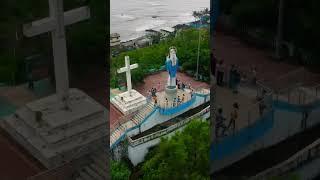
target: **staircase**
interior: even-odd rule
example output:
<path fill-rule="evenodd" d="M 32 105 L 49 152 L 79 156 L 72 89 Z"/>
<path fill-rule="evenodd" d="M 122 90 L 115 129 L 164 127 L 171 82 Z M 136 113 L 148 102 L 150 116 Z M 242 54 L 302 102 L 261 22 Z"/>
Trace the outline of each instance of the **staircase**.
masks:
<path fill-rule="evenodd" d="M 137 125 L 141 123 L 145 118 L 147 115 L 151 113 L 154 108 L 154 103 L 152 102 L 148 102 L 150 103 L 146 103 L 148 104 L 140 110 L 132 119 L 133 122 Z"/>
<path fill-rule="evenodd" d="M 152 102 L 148 102 L 145 106 L 140 109 L 133 117 L 126 122 L 117 127 L 115 130 L 110 133 L 110 146 L 112 147 L 121 136 L 125 134 L 127 129 L 129 129 L 138 125 L 144 120 L 146 116 L 152 112 L 154 108 L 154 103 Z"/>
<path fill-rule="evenodd" d="M 107 159 L 107 156 L 104 152 L 104 154 L 99 154 L 91 155 L 90 157 L 91 163 L 90 163 L 87 165 L 78 170 L 78 178 L 77 176 L 76 180 L 103 180 L 108 179 Z"/>

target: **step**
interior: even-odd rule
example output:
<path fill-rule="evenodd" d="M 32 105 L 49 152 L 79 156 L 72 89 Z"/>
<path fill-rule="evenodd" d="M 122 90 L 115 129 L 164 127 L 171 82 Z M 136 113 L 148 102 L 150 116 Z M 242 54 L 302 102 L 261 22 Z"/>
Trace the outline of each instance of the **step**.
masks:
<path fill-rule="evenodd" d="M 103 180 L 103 178 L 94 170 L 90 168 L 92 167 L 86 166 L 85 169 L 89 175 L 95 179 L 96 180 Z"/>
<path fill-rule="evenodd" d="M 87 173 L 82 171 L 81 169 L 79 173 L 80 174 L 80 178 L 84 180 L 92 180 L 92 177 L 87 174 Z"/>
<path fill-rule="evenodd" d="M 107 177 L 108 175 L 108 171 L 106 170 L 102 170 L 104 169 L 96 164 L 90 164 L 91 168 L 96 170 L 96 171 L 100 176 L 105 178 L 105 179 L 109 178 Z"/>
<path fill-rule="evenodd" d="M 107 171 L 106 161 L 107 163 L 107 161 L 102 158 L 95 156 L 90 157 L 92 158 L 95 164 L 104 170 Z"/>

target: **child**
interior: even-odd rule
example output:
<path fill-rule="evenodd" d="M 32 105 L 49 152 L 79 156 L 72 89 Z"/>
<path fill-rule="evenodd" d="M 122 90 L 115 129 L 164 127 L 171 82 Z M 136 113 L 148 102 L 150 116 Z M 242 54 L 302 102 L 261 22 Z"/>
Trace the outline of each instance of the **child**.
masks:
<path fill-rule="evenodd" d="M 218 114 L 216 115 L 216 119 L 215 134 L 217 139 L 220 135 L 219 136 L 219 131 L 222 127 L 223 131 L 222 129 L 222 135 L 224 135 L 227 128 L 224 123 L 224 121 L 227 119 L 223 116 L 223 112 L 222 108 L 219 108 L 218 110 Z"/>
<path fill-rule="evenodd" d="M 235 133 L 236 119 L 237 121 L 238 115 L 239 106 L 237 102 L 236 101 L 233 105 L 233 109 L 231 113 L 231 117 L 228 127 L 228 129 L 232 126 L 233 135 Z"/>

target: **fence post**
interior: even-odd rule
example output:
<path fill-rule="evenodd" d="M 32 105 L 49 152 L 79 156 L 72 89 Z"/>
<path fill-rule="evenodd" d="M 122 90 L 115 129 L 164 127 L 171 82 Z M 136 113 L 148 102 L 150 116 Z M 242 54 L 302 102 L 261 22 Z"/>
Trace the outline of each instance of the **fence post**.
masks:
<path fill-rule="evenodd" d="M 299 89 L 299 94 L 298 98 L 300 98 L 298 100 L 300 106 L 301 103 L 301 91 Z"/>
<path fill-rule="evenodd" d="M 250 125 L 250 121 L 251 117 L 250 110 L 248 112 L 248 128 Z"/>

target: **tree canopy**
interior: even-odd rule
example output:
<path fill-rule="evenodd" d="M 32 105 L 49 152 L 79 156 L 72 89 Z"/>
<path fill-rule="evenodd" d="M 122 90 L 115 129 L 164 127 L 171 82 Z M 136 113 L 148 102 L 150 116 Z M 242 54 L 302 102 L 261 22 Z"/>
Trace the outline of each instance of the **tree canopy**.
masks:
<path fill-rule="evenodd" d="M 124 75 L 117 74 L 116 70 L 124 66 L 124 57 L 129 56 L 132 64 L 137 62 L 140 67 L 132 71 L 132 79 L 133 83 L 142 82 L 144 77 L 146 76 L 151 69 L 158 69 L 165 64 L 165 59 L 169 51 L 169 47 L 174 46 L 177 48 L 177 55 L 179 59 L 179 66 L 184 70 L 196 71 L 197 58 L 198 42 L 199 33 L 198 29 L 190 28 L 179 33 L 174 37 L 169 38 L 168 40 L 162 41 L 158 44 L 155 44 L 151 46 L 121 53 L 117 56 L 111 59 L 111 66 L 110 75 L 111 87 L 117 87 L 118 78 L 124 80 Z M 210 57 L 209 42 L 209 34 L 208 29 L 200 29 L 200 37 L 201 35 L 200 48 L 199 73 L 209 78 Z"/>
<path fill-rule="evenodd" d="M 209 149 L 210 143 L 209 128 L 209 124 L 210 123 L 196 119 L 190 122 L 181 132 L 178 132 L 170 138 L 166 138 L 162 139 L 158 146 L 152 151 L 148 155 L 142 167 L 143 175 L 142 179 L 197 179 L 201 180 L 205 179 L 209 179 Z"/>
<path fill-rule="evenodd" d="M 111 178 L 114 180 L 128 180 L 130 176 L 131 172 L 130 170 L 125 163 L 121 162 L 121 161 L 119 162 L 111 160 Z"/>

